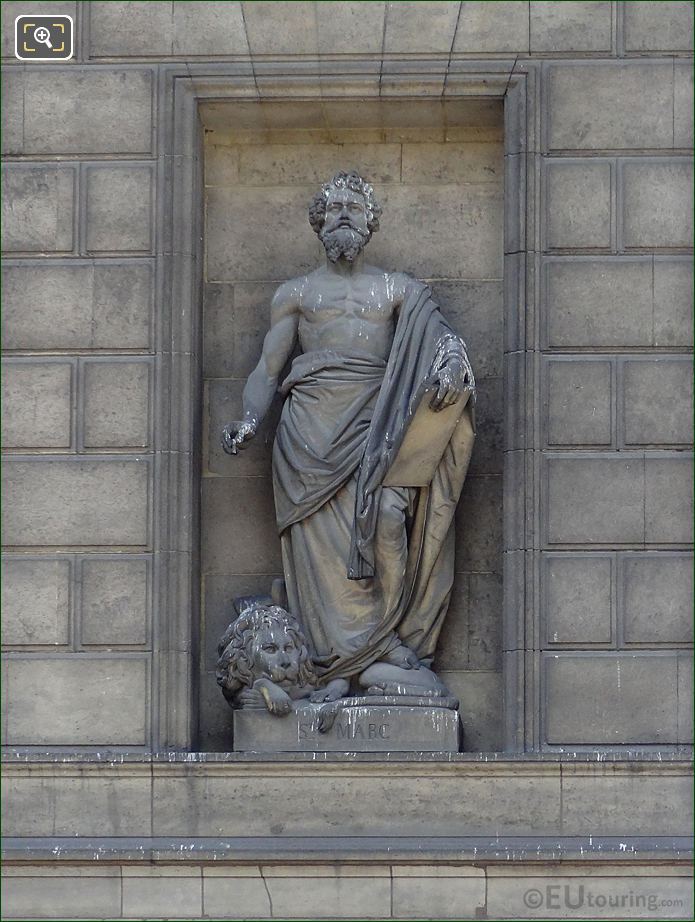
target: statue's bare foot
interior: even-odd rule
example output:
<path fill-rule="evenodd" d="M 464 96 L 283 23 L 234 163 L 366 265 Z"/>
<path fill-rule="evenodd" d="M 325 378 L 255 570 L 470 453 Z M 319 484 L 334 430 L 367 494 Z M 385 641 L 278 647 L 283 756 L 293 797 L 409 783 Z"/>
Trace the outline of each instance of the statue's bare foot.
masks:
<path fill-rule="evenodd" d="M 369 695 L 410 695 L 430 697 L 440 697 L 448 694 L 448 690 L 434 672 L 424 665 L 416 669 L 405 669 L 383 661 L 372 664 L 360 674 L 358 681 L 361 688 L 365 689 Z"/>
<path fill-rule="evenodd" d="M 368 688 L 367 695 L 392 696 L 438 697 L 443 695 L 442 687 L 432 683 L 432 687 L 414 684 L 391 682 L 384 682 L 383 684 L 373 685 Z"/>
<path fill-rule="evenodd" d="M 335 701 L 344 696 L 347 692 L 349 688 L 349 683 L 343 679 L 334 679 L 328 683 L 325 687 L 316 690 L 310 697 L 311 703 L 322 703 Z"/>
<path fill-rule="evenodd" d="M 400 645 L 384 656 L 382 662 L 390 664 L 405 669 L 416 669 L 420 667 L 420 663 L 418 657 L 410 648 L 403 644 Z"/>

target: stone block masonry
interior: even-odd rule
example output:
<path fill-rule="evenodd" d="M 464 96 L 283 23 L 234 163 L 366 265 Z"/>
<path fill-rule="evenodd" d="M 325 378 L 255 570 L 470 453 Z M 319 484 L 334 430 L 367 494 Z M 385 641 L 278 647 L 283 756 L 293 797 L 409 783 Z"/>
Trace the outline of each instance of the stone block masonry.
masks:
<path fill-rule="evenodd" d="M 62 65 L 20 64 L 13 52 L 14 20 L 28 5 L 3 2 L 3 446 L 5 450 L 2 734 L 12 763 L 4 912 L 7 918 L 291 917 L 404 918 L 687 918 L 693 913 L 684 869 L 690 775 L 683 761 L 692 737 L 691 554 L 693 6 L 692 2 L 184 3 L 54 2 L 30 3 L 34 13 L 74 17 L 75 57 Z M 261 592 L 281 570 L 267 480 L 270 439 L 258 440 L 230 475 L 216 441 L 259 351 L 276 283 L 316 264 L 315 240 L 296 233 L 314 184 L 344 165 L 362 167 L 382 193 L 390 232 L 374 239 L 374 262 L 430 279 L 445 313 L 468 341 L 480 381 L 479 440 L 457 523 L 458 558 L 452 612 L 439 653 L 444 679 L 460 700 L 467 750 L 456 763 L 424 762 L 416 776 L 407 762 L 262 765 L 195 750 L 223 749 L 230 721 L 211 673 L 229 595 Z M 246 519 L 244 541 L 230 541 L 229 517 L 238 509 Z M 498 770 L 504 747 L 513 767 Z M 272 253 L 279 278 L 266 271 Z"/>

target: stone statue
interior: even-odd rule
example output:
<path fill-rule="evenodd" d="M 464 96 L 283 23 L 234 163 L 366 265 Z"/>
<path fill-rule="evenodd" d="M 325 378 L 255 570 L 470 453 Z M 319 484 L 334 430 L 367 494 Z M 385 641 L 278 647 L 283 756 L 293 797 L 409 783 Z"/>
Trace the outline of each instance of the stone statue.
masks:
<path fill-rule="evenodd" d="M 448 696 L 446 688 L 426 665 L 406 670 L 387 663 L 376 663 L 364 670 L 358 680 L 364 694 L 345 698 L 333 693 L 343 680 L 335 678 L 321 687 L 299 620 L 276 602 L 277 579 L 271 597 L 248 597 L 235 599 L 236 617 L 219 642 L 215 677 L 234 713 L 234 748 L 259 752 L 336 750 L 369 751 L 374 749 L 453 750 L 459 745 L 458 699 Z M 272 715 L 270 725 L 263 723 L 263 714 Z M 392 729 L 394 707 L 399 718 Z M 275 717 L 285 717 L 285 721 L 274 721 Z"/>
<path fill-rule="evenodd" d="M 454 569 L 453 514 L 463 485 L 474 438 L 473 412 L 475 384 L 463 341 L 450 328 L 424 284 L 404 274 L 387 272 L 365 263 L 363 249 L 379 226 L 381 211 L 372 188 L 357 172 L 339 172 L 313 197 L 308 220 L 326 249 L 326 265 L 280 286 L 271 303 L 271 323 L 258 364 L 243 391 L 243 419 L 224 427 L 223 448 L 233 456 L 254 437 L 275 395 L 282 370 L 298 343 L 301 351 L 279 389 L 285 399 L 273 449 L 274 494 L 289 610 L 302 621 L 313 660 L 302 679 L 314 703 L 334 701 L 357 689 L 370 694 L 448 694 L 430 667 L 451 594 Z M 282 688 L 259 637 L 253 642 L 270 678 L 254 688 L 270 710 L 282 710 L 276 688 Z M 248 631 L 292 633 L 288 627 L 273 628 L 266 615 L 247 615 Z M 243 683 L 238 671 L 228 687 L 233 694 Z M 294 671 L 299 659 L 288 650 Z"/>

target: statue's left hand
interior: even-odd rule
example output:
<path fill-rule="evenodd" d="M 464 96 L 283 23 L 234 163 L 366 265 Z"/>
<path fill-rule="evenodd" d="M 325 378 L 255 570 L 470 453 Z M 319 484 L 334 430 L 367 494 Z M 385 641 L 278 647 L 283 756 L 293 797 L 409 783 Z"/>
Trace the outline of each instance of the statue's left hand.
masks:
<path fill-rule="evenodd" d="M 436 412 L 457 402 L 468 388 L 464 366 L 460 359 L 452 357 L 438 373 L 438 390 L 430 402 L 430 408 Z"/>

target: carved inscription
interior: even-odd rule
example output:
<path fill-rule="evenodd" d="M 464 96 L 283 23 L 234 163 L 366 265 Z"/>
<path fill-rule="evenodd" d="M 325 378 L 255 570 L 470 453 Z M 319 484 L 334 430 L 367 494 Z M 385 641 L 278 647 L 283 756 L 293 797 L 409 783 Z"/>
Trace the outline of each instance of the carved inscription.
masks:
<path fill-rule="evenodd" d="M 387 740 L 391 739 L 389 723 L 371 723 L 366 722 L 344 723 L 337 722 L 329 734 L 340 740 L 374 740 L 378 739 Z M 298 740 L 305 740 L 313 739 L 317 733 L 311 723 L 301 722 L 298 725 Z"/>

